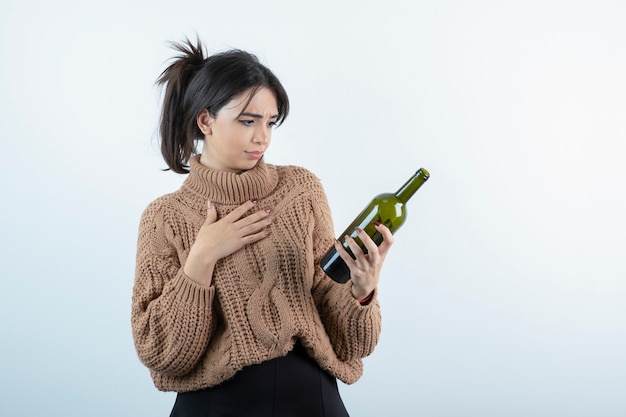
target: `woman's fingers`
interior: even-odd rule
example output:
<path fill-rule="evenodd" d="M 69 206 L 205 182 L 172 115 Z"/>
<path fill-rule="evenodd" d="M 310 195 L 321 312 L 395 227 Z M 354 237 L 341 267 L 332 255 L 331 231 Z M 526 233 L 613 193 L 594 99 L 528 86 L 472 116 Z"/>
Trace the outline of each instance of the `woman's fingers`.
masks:
<path fill-rule="evenodd" d="M 253 199 L 244 203 L 237 207 L 224 217 L 223 219 L 232 223 L 234 223 L 241 219 L 245 214 L 247 212 L 255 207 L 257 203 L 257 199 Z"/>
<path fill-rule="evenodd" d="M 223 218 L 224 221 L 233 225 L 234 229 L 239 231 L 240 236 L 247 236 L 250 234 L 258 232 L 261 229 L 268 226 L 271 222 L 269 216 L 271 209 L 266 207 L 251 214 L 246 215 L 247 212 L 256 207 L 256 200 L 253 199 L 243 204 L 236 208 Z"/>
<path fill-rule="evenodd" d="M 217 219 L 217 212 L 215 206 L 212 204 L 210 200 L 207 200 L 207 214 L 205 222 L 206 224 L 210 224 L 214 223 Z"/>
<path fill-rule="evenodd" d="M 380 251 L 386 253 L 394 242 L 394 238 L 392 233 L 389 228 L 384 225 L 380 223 L 374 225 L 377 230 L 383 237 L 383 241 L 380 246 Z"/>
<path fill-rule="evenodd" d="M 336 250 L 339 255 L 344 261 L 348 267 L 352 270 L 355 265 L 355 261 L 342 244 L 339 240 L 335 240 L 334 246 Z M 350 247 L 349 241 L 349 236 L 345 236 L 344 240 Z M 351 246 L 350 249 L 353 253 L 355 251 Z M 358 249 L 358 244 L 357 247 Z"/>
<path fill-rule="evenodd" d="M 372 264 L 376 264 L 378 261 L 379 252 L 379 248 L 369 235 L 359 228 L 357 228 L 357 234 L 360 239 L 363 243 L 367 252 L 367 260 Z M 359 251 L 360 258 L 365 258 L 363 251 Z"/>
<path fill-rule="evenodd" d="M 359 228 L 356 229 L 357 236 L 361 241 L 364 247 L 363 249 L 355 239 L 349 236 L 345 236 L 344 239 L 346 243 L 354 255 L 354 262 L 366 262 L 373 266 L 377 265 L 389 250 L 394 240 L 391 232 L 384 224 L 375 224 L 377 231 L 380 232 L 383 237 L 382 243 L 378 246 L 369 235 Z"/>
<path fill-rule="evenodd" d="M 249 211 L 254 209 L 257 201 L 251 200 L 237 207 L 222 218 L 218 220 L 216 206 L 208 201 L 207 218 L 199 231 L 191 248 L 183 271 L 195 281 L 205 284 L 210 283 L 213 269 L 216 262 L 220 259 L 230 255 L 244 246 L 261 240 L 269 235 L 268 227 L 272 222 L 269 209 L 259 210 L 246 216 Z"/>
<path fill-rule="evenodd" d="M 269 215 L 272 209 L 268 208 L 264 209 L 249 215 L 241 219 L 234 223 L 234 227 L 240 232 L 242 236 L 246 236 L 252 233 L 255 233 L 260 230 L 270 225 L 272 221 Z"/>
<path fill-rule="evenodd" d="M 267 229 L 272 221 L 269 216 L 271 210 L 267 209 L 260 210 L 248 215 L 245 214 L 254 209 L 256 205 L 256 200 L 251 200 L 237 207 L 228 214 L 212 223 L 207 221 L 200 231 L 196 238 L 196 243 L 204 247 L 203 253 L 209 254 L 210 253 L 218 259 L 229 255 L 247 244 L 253 243 L 262 239 L 269 234 Z M 214 206 L 209 210 L 214 211 Z"/>
<path fill-rule="evenodd" d="M 376 230 L 384 237 L 382 242 L 379 247 L 369 235 L 360 229 L 356 229 L 357 237 L 362 243 L 361 247 L 355 239 L 349 236 L 344 237 L 345 242 L 349 249 L 354 254 L 354 258 L 350 256 L 343 246 L 337 242 L 335 246 L 340 256 L 346 263 L 350 271 L 352 283 L 352 291 L 355 298 L 360 299 L 371 293 L 377 286 L 383 262 L 389 250 L 393 243 L 393 236 L 390 230 L 385 226 L 381 224 L 375 224 Z"/>

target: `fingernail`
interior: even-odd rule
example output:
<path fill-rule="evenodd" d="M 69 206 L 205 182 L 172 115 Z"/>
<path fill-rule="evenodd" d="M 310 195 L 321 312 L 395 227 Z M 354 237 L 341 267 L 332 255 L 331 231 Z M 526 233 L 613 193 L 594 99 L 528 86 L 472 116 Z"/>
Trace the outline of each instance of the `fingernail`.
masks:
<path fill-rule="evenodd" d="M 381 222 L 377 221 L 376 221 L 373 223 L 377 226 L 380 226 L 381 224 Z"/>
<path fill-rule="evenodd" d="M 267 207 L 263 210 L 267 213 L 270 213 L 271 209 L 272 208 Z"/>
<path fill-rule="evenodd" d="M 363 231 L 364 230 L 358 227 L 354 230 L 356 230 L 357 234 L 361 234 Z"/>
<path fill-rule="evenodd" d="M 211 208 L 211 203 L 208 199 L 207 204 L 207 209 L 210 210 Z"/>
<path fill-rule="evenodd" d="M 254 198 L 250 200 L 252 203 L 252 204 L 256 204 L 258 201 L 258 199 Z"/>

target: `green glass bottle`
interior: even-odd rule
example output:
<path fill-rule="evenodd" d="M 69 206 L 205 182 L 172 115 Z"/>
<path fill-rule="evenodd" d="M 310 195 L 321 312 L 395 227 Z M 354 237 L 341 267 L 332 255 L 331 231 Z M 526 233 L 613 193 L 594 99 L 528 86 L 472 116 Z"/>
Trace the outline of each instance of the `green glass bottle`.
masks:
<path fill-rule="evenodd" d="M 374 227 L 374 222 L 379 222 L 387 226 L 393 234 L 402 226 L 406 219 L 406 203 L 414 194 L 428 179 L 430 175 L 426 169 L 421 168 L 395 193 L 385 193 L 377 195 L 354 220 L 340 236 L 338 240 L 352 257 L 355 258 L 345 240 L 346 235 L 353 237 L 362 250 L 367 254 L 367 249 L 357 236 L 356 228 L 362 228 L 378 246 L 383 242 L 383 236 Z M 350 278 L 350 270 L 333 246 L 329 250 L 320 262 L 321 267 L 330 278 L 339 283 L 346 283 Z"/>

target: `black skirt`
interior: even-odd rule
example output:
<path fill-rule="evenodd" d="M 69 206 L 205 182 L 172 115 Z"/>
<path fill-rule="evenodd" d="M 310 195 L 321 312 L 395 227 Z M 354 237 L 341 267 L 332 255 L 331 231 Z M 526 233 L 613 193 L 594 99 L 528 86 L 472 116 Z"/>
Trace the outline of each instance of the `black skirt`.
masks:
<path fill-rule="evenodd" d="M 309 357 L 303 347 L 296 343 L 295 348 L 285 356 L 247 367 L 238 372 L 234 377 L 216 386 L 206 389 L 178 394 L 170 417 L 345 417 L 349 417 L 339 393 L 336 379 L 321 369 L 317 363 Z"/>

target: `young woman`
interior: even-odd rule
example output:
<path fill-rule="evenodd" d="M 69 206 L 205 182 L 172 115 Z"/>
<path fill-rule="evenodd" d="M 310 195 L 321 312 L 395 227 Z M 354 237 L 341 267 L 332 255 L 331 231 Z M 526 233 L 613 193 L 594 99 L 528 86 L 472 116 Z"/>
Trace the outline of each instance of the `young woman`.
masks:
<path fill-rule="evenodd" d="M 350 237 L 347 242 L 357 258 L 353 260 L 335 240 L 328 202 L 319 180 L 308 169 L 292 166 L 276 166 L 265 162 L 263 156 L 271 141 L 272 129 L 284 121 L 289 111 L 288 95 L 275 75 L 252 55 L 237 49 L 205 57 L 201 43 L 186 42 L 174 46 L 181 53 L 161 75 L 157 82 L 165 88 L 160 129 L 163 158 L 172 171 L 188 174 L 180 189 L 157 199 L 146 208 L 140 221 L 132 313 L 133 338 L 140 359 L 149 369 L 157 389 L 178 392 L 171 416 L 276 416 L 348 416 L 337 389 L 337 378 L 350 385 L 362 375 L 362 358 L 372 353 L 378 340 L 382 321 L 376 291 L 381 265 L 394 240 L 385 225 L 377 225 L 385 240 L 379 247 L 363 232 L 358 233 L 368 250 L 367 256 Z M 319 261 L 333 243 L 351 270 L 351 281 L 346 284 L 335 283 L 319 268 Z M 195 149 L 198 140 L 204 141 L 200 155 Z"/>

